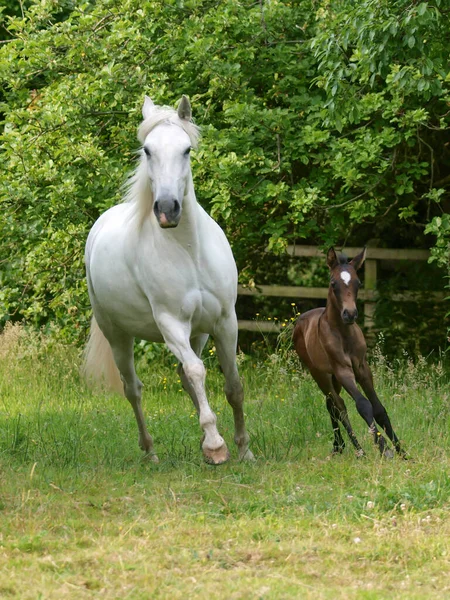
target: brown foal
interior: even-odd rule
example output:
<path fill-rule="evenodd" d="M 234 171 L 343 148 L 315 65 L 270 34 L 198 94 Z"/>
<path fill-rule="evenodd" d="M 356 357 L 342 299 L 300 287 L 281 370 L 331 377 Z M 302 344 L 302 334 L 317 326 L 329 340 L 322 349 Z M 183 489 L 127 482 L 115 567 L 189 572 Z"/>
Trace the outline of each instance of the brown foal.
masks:
<path fill-rule="evenodd" d="M 351 426 L 344 401 L 340 395 L 341 387 L 345 389 L 355 401 L 358 412 L 367 423 L 381 454 L 387 457 L 393 456 L 376 424 L 380 426 L 391 440 L 397 452 L 405 457 L 398 438 L 393 430 L 389 417 L 374 389 L 372 374 L 366 359 L 367 346 L 361 329 L 355 322 L 358 315 L 356 301 L 360 283 L 357 272 L 365 260 L 366 248 L 350 261 L 343 255 L 338 256 L 332 247 L 327 253 L 327 263 L 330 270 L 330 284 L 326 308 L 316 308 L 301 315 L 295 326 L 293 338 L 296 351 L 302 361 L 307 367 L 320 388 L 325 395 L 334 433 L 333 453 L 341 453 L 345 446 L 339 426 L 339 420 L 343 424 L 359 456 L 364 454 Z M 359 391 L 357 383 L 361 386 L 366 396 Z"/>

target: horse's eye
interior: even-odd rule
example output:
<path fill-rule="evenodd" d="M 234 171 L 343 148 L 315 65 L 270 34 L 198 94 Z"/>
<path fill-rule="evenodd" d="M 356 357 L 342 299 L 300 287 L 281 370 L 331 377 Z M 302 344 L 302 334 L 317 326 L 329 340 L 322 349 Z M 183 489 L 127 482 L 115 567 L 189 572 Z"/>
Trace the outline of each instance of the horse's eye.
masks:
<path fill-rule="evenodd" d="M 191 147 L 190 147 L 186 149 L 184 153 L 184 156 L 188 156 L 189 155 L 191 151 Z"/>
<path fill-rule="evenodd" d="M 151 155 L 151 154 L 150 150 L 146 147 L 143 148 L 144 152 L 149 159 Z"/>
<path fill-rule="evenodd" d="M 336 288 L 337 282 L 335 280 L 331 280 L 331 286 L 334 290 Z"/>

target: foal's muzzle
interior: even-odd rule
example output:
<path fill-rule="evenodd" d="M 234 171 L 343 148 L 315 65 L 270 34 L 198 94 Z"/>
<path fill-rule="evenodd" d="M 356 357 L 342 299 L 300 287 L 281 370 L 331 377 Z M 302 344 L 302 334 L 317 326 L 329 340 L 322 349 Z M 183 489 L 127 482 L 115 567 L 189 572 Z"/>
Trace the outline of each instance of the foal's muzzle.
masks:
<path fill-rule="evenodd" d="M 161 228 L 172 228 L 178 225 L 181 215 L 181 206 L 177 199 L 161 199 L 154 202 L 153 210 L 156 217 Z"/>
<path fill-rule="evenodd" d="M 352 324 L 355 322 L 358 317 L 358 312 L 356 308 L 354 311 L 347 310 L 349 309 L 344 309 L 342 312 L 342 319 L 345 324 Z"/>

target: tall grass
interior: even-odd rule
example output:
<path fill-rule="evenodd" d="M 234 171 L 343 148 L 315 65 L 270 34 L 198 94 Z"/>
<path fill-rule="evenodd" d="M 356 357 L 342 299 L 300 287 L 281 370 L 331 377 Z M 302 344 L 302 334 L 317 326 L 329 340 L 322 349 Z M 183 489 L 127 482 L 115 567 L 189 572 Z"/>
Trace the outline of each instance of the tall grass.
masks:
<path fill-rule="evenodd" d="M 222 391 L 223 381 L 212 345 L 207 355 L 209 400 L 218 417 L 219 428 L 233 453 L 229 463 L 216 469 L 203 463 L 199 445 L 201 433 L 192 403 L 181 388 L 173 358 L 164 353 L 151 365 L 140 359 L 138 369 L 144 384 L 144 408 L 161 462 L 157 465 L 143 459 L 137 443 L 137 429 L 131 408 L 123 397 L 90 391 L 79 378 L 79 351 L 17 326 L 9 326 L 0 338 L 0 562 L 0 596 L 23 598 L 100 597 L 158 598 L 207 597 L 246 598 L 418 598 L 441 597 L 445 591 L 450 527 L 450 389 L 442 363 L 429 364 L 421 358 L 388 364 L 379 348 L 372 354 L 376 388 L 412 461 L 381 460 L 350 398 L 347 402 L 352 423 L 368 456 L 358 460 L 349 442 L 342 456 L 331 458 L 332 433 L 324 398 L 309 375 L 302 370 L 285 337 L 263 360 L 240 354 L 239 359 L 246 395 L 245 412 L 256 464 L 239 463 L 233 444 L 233 418 Z"/>

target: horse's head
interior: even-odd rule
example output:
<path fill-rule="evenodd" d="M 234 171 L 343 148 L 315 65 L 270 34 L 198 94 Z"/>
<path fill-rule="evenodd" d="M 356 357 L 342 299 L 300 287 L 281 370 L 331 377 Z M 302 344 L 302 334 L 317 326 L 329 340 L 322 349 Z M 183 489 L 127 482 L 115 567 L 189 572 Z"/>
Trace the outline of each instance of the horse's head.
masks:
<path fill-rule="evenodd" d="M 358 316 L 356 301 L 359 288 L 361 283 L 358 277 L 357 272 L 364 262 L 366 254 L 366 248 L 359 254 L 349 262 L 345 255 L 337 256 L 334 248 L 330 248 L 327 255 L 327 263 L 330 270 L 330 286 L 329 301 L 331 300 L 341 316 L 342 320 L 345 324 L 350 324 L 354 323 Z"/>
<path fill-rule="evenodd" d="M 142 111 L 144 119 L 140 129 L 143 155 L 151 185 L 153 197 L 153 210 L 161 228 L 176 227 L 179 223 L 182 211 L 183 199 L 191 182 L 190 153 L 193 142 L 192 136 L 198 132 L 191 122 L 191 107 L 187 97 L 183 96 L 176 111 L 155 106 L 150 98 L 146 96 Z"/>

